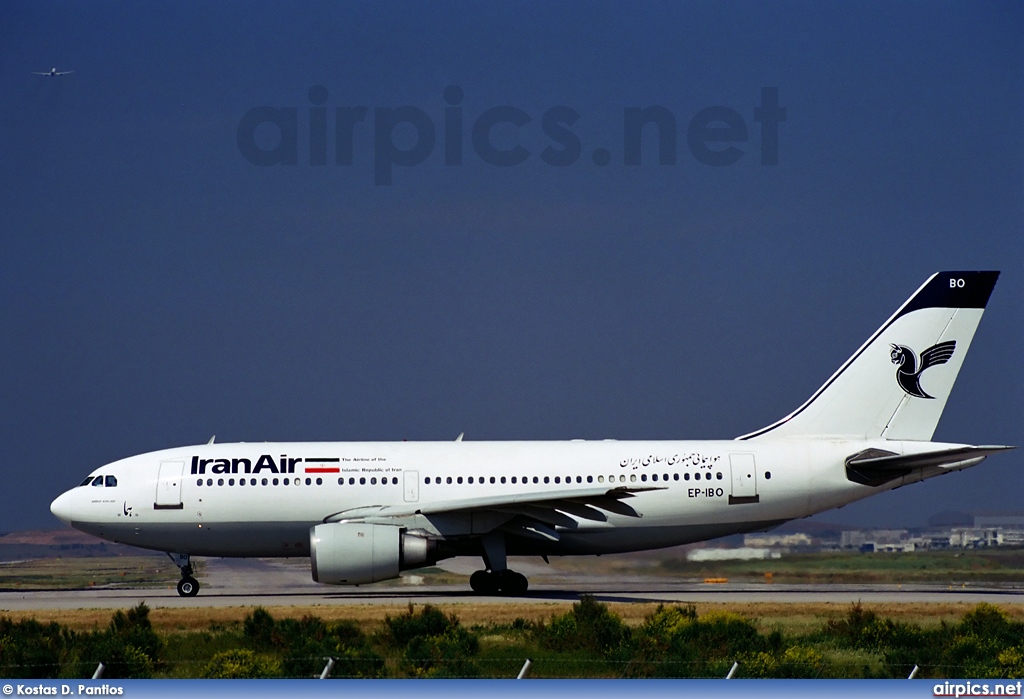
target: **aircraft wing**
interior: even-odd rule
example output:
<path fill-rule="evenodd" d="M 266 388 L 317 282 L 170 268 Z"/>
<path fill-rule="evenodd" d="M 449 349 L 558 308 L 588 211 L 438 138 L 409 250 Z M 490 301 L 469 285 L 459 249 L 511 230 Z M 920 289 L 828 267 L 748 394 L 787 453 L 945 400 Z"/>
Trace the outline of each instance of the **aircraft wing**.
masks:
<path fill-rule="evenodd" d="M 520 527 L 527 533 L 532 533 L 551 539 L 557 539 L 557 534 L 552 527 L 557 526 L 575 528 L 579 523 L 572 517 L 599 522 L 607 521 L 607 512 L 637 518 L 642 515 L 624 501 L 641 492 L 664 490 L 664 487 L 651 486 L 637 487 L 632 486 L 610 487 L 605 486 L 554 491 L 545 493 L 520 493 L 420 503 L 407 503 L 400 505 L 362 507 L 339 512 L 325 518 L 324 522 L 374 520 L 409 517 L 416 515 L 438 515 L 492 512 L 503 516 L 504 521 L 519 517 Z"/>

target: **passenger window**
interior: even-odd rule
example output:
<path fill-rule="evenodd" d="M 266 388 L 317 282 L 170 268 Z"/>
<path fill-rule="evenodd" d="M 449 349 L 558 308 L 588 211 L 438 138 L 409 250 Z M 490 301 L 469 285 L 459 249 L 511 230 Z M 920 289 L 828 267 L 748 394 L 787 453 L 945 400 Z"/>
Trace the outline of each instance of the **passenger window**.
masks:
<path fill-rule="evenodd" d="M 220 478 L 222 479 L 218 479 L 217 484 L 219 486 L 223 486 L 224 484 L 224 479 Z"/>
<path fill-rule="evenodd" d="M 111 475 L 105 476 L 105 487 L 117 487 L 117 478 Z"/>
<path fill-rule="evenodd" d="M 603 475 L 599 475 L 598 477 L 598 481 L 599 483 L 603 483 L 604 481 L 604 477 Z"/>
<path fill-rule="evenodd" d="M 97 487 L 102 487 L 103 485 L 103 476 L 96 476 L 92 483 L 92 486 Z"/>

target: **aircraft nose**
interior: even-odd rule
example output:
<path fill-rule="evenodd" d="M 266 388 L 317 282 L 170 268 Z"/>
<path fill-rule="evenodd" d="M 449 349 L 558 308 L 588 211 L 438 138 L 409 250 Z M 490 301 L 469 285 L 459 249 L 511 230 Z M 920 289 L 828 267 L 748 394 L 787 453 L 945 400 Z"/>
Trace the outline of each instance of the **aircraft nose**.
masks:
<path fill-rule="evenodd" d="M 64 522 L 69 524 L 72 522 L 74 511 L 72 494 L 70 491 L 62 494 L 53 501 L 50 508 L 53 515 Z"/>

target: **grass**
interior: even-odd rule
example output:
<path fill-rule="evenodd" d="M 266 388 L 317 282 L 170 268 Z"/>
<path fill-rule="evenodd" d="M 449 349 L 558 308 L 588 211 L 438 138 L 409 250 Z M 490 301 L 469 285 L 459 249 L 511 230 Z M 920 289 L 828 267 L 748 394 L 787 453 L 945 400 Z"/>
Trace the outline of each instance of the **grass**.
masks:
<path fill-rule="evenodd" d="M 179 572 L 169 559 L 154 556 L 132 557 L 58 558 L 50 558 L 0 563 L 0 590 L 52 590 L 110 586 L 121 587 L 167 587 L 169 578 L 176 581 Z"/>

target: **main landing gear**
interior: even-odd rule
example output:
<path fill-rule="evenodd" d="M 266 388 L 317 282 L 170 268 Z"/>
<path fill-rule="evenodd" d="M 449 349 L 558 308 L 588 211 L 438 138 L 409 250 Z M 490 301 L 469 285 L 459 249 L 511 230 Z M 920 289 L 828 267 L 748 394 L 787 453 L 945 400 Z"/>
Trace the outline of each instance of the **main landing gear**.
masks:
<path fill-rule="evenodd" d="M 177 584 L 177 591 L 180 596 L 187 597 L 192 597 L 198 594 L 200 587 L 199 583 L 193 576 L 194 572 L 190 560 L 190 555 L 186 554 L 168 553 L 168 555 L 181 572 L 182 577 Z"/>
<path fill-rule="evenodd" d="M 528 581 L 525 576 L 509 569 L 499 571 L 481 570 L 474 572 L 470 578 L 470 585 L 474 592 L 482 594 L 496 594 L 500 592 L 509 595 L 520 595 L 525 594 L 528 588 Z"/>
<path fill-rule="evenodd" d="M 528 581 L 526 577 L 507 568 L 504 534 L 493 532 L 482 537 L 481 542 L 483 546 L 483 558 L 486 569 L 477 571 L 470 577 L 470 585 L 473 591 L 482 594 L 491 594 L 502 593 L 508 595 L 520 595 L 525 594 L 528 588 Z"/>

